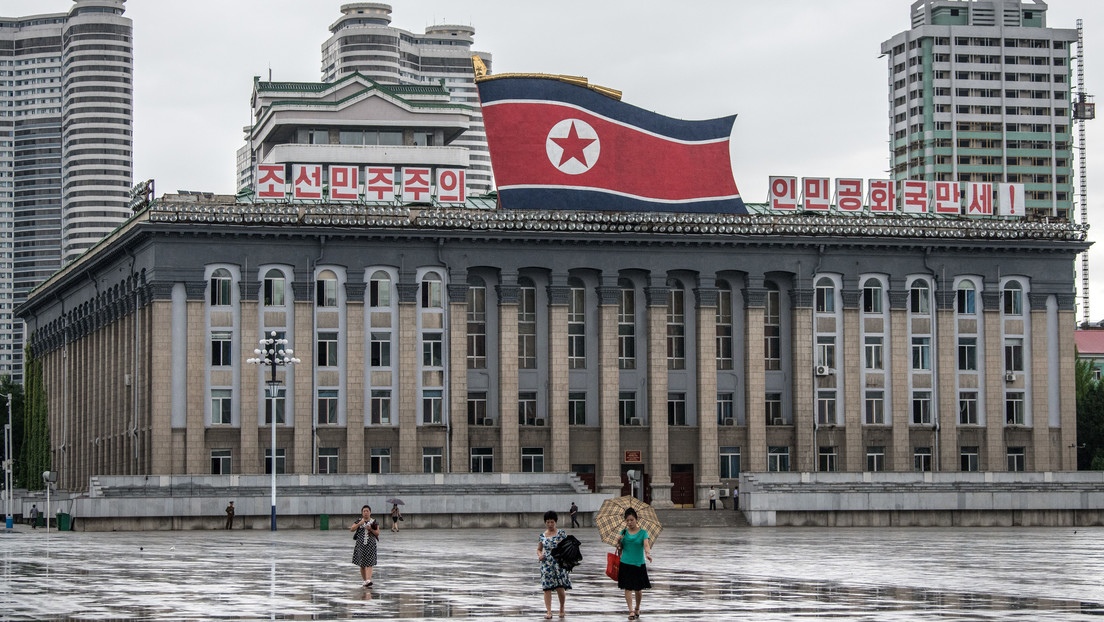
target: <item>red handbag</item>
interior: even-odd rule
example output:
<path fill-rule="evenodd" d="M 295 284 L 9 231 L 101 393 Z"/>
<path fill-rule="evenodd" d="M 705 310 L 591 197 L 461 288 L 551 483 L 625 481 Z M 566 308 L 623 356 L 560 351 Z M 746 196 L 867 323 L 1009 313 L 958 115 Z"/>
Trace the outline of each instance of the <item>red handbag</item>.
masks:
<path fill-rule="evenodd" d="M 619 556 L 613 553 L 607 553 L 607 565 L 605 573 L 608 577 L 615 581 L 618 580 L 619 569 L 620 563 Z"/>

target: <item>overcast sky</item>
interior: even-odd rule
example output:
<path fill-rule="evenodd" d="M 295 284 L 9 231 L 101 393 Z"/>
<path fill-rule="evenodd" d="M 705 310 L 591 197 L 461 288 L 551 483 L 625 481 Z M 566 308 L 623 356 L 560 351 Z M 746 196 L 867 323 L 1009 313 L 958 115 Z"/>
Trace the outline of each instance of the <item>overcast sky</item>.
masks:
<path fill-rule="evenodd" d="M 578 75 L 624 92 L 623 101 L 673 117 L 697 120 L 738 113 L 733 135 L 734 175 L 745 201 L 764 202 L 769 175 L 881 178 L 888 176 L 887 63 L 879 58 L 881 42 L 910 27 L 910 0 L 692 0 L 678 3 L 649 0 L 393 0 L 392 25 L 418 34 L 434 22 L 474 25 L 476 48 L 494 55 L 493 72 L 537 72 Z M 183 189 L 234 193 L 235 152 L 242 144 L 242 127 L 250 123 L 249 104 L 253 76 L 272 76 L 276 80 L 313 81 L 320 80 L 320 48 L 339 14 L 340 0 L 128 0 L 126 15 L 134 21 L 134 180 L 155 178 L 158 195 Z M 1075 28 L 1078 17 L 1084 20 L 1086 47 L 1086 92 L 1104 94 L 1104 0 L 1050 0 L 1047 20 L 1050 27 Z M 1104 155 L 1104 107 L 1100 120 L 1087 124 L 1091 238 L 1104 240 L 1104 189 Z M 0 16 L 17 16 L 68 11 L 71 0 L 0 0 Z M 1090 315 L 1095 321 L 1104 318 L 1104 243 L 1091 252 L 1093 283 Z"/>

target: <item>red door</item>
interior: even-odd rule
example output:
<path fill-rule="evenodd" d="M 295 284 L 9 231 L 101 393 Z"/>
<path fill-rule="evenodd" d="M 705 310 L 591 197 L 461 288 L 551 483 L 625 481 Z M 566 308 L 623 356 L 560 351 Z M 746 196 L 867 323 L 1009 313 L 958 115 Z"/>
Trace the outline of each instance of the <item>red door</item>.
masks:
<path fill-rule="evenodd" d="M 671 492 L 671 500 L 674 505 L 693 507 L 695 502 L 694 487 L 694 473 L 692 464 L 684 465 L 672 465 L 671 479 L 673 486 Z"/>

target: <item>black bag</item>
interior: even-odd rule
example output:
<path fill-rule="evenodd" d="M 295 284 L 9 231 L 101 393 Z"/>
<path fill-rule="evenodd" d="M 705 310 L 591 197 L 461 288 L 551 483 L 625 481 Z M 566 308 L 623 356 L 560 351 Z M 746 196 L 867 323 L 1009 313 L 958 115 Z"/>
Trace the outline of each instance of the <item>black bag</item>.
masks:
<path fill-rule="evenodd" d="M 580 542 L 572 535 L 568 535 L 563 538 L 551 552 L 553 559 L 565 570 L 570 571 L 582 561 L 582 557 L 580 547 Z"/>

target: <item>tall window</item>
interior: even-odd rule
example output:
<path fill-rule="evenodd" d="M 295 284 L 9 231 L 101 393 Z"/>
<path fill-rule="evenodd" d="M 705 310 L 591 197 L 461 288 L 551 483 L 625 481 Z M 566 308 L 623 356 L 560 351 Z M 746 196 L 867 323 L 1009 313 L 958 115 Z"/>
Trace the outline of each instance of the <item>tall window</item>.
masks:
<path fill-rule="evenodd" d="M 836 425 L 836 394 L 835 390 L 819 390 L 817 393 L 817 410 L 818 424 L 823 425 Z"/>
<path fill-rule="evenodd" d="M 864 407 L 865 413 L 864 422 L 869 425 L 885 425 L 884 406 L 884 391 L 880 390 L 866 390 L 865 395 Z"/>
<path fill-rule="evenodd" d="M 285 306 L 285 278 L 283 272 L 277 269 L 271 269 L 267 271 L 263 281 L 263 306 Z"/>
<path fill-rule="evenodd" d="M 282 474 L 286 473 L 286 453 L 284 448 L 277 448 L 275 458 L 275 470 L 276 474 Z M 272 451 L 270 447 L 266 447 L 264 453 L 263 466 L 265 474 L 272 475 Z"/>
<path fill-rule="evenodd" d="M 717 394 L 717 421 L 718 425 L 735 425 L 736 421 L 734 409 L 734 394 L 726 392 Z"/>
<path fill-rule="evenodd" d="M 372 332 L 371 335 L 370 354 L 372 367 L 382 367 L 386 368 L 391 366 L 391 360 L 390 356 L 391 352 L 391 334 L 388 332 Z"/>
<path fill-rule="evenodd" d="M 734 364 L 732 291 L 727 288 L 719 288 L 718 295 L 715 322 L 716 338 L 716 366 L 718 370 L 733 370 Z"/>
<path fill-rule="evenodd" d="M 914 462 L 914 471 L 927 472 L 932 471 L 932 452 L 931 447 L 915 447 L 913 452 Z"/>
<path fill-rule="evenodd" d="M 1004 315 L 1022 315 L 1023 311 L 1023 292 L 1021 284 L 1018 281 L 1010 280 L 1004 286 L 1002 293 L 1002 306 Z"/>
<path fill-rule="evenodd" d="M 338 364 L 338 334 L 335 332 L 319 332 L 317 339 L 317 365 L 320 367 L 336 367 Z"/>
<path fill-rule="evenodd" d="M 227 306 L 231 305 L 232 299 L 232 277 L 229 271 L 222 268 L 213 271 L 209 284 L 210 306 Z"/>
<path fill-rule="evenodd" d="M 387 389 L 371 389 L 371 402 L 370 406 L 371 412 L 370 416 L 371 423 L 375 425 L 389 425 L 391 422 L 391 390 Z"/>
<path fill-rule="evenodd" d="M 636 357 L 635 348 L 635 325 L 636 321 L 635 308 L 635 291 L 629 282 L 623 281 L 620 286 L 618 308 L 618 359 L 619 369 L 636 369 L 635 361 Z"/>
<path fill-rule="evenodd" d="M 869 370 L 884 370 L 883 351 L 883 342 L 884 338 L 881 336 L 866 336 L 864 339 L 864 360 L 865 368 Z"/>
<path fill-rule="evenodd" d="M 488 421 L 487 416 L 487 392 L 473 392 L 469 391 L 467 397 L 467 405 L 468 425 L 479 426 L 485 425 L 485 421 Z"/>
<path fill-rule="evenodd" d="M 929 370 L 931 367 L 930 354 L 930 337 L 912 337 L 912 370 Z"/>
<path fill-rule="evenodd" d="M 318 450 L 318 473 L 323 474 L 333 474 L 338 473 L 338 448 L 324 448 L 320 447 Z"/>
<path fill-rule="evenodd" d="M 959 283 L 956 290 L 956 312 L 961 315 L 972 315 L 976 314 L 976 291 L 973 282 L 968 280 L 964 280 Z"/>
<path fill-rule="evenodd" d="M 391 472 L 390 463 L 390 448 L 372 448 L 370 459 L 370 473 L 387 474 Z"/>
<path fill-rule="evenodd" d="M 741 458 L 740 447 L 728 446 L 722 446 L 719 448 L 720 454 L 720 479 L 735 479 L 739 477 L 741 465 L 740 464 Z"/>
<path fill-rule="evenodd" d="M 822 366 L 826 366 L 830 368 L 835 368 L 835 337 L 821 335 L 817 337 L 817 365 Z"/>
<path fill-rule="evenodd" d="M 958 421 L 959 425 L 978 425 L 978 392 L 974 391 L 960 391 L 958 401 L 958 410 L 959 414 Z"/>
<path fill-rule="evenodd" d="M 570 392 L 568 396 L 568 419 L 569 425 L 586 425 L 586 392 Z"/>
<path fill-rule="evenodd" d="M 211 337 L 211 364 L 214 367 L 229 366 L 232 364 L 232 335 L 230 332 L 214 331 Z"/>
<path fill-rule="evenodd" d="M 864 282 L 862 294 L 863 313 L 878 314 L 882 313 L 882 300 L 883 296 L 881 282 L 872 278 Z"/>
<path fill-rule="evenodd" d="M 489 473 L 493 472 L 493 447 L 472 447 L 470 450 L 470 472 L 475 473 Z"/>
<path fill-rule="evenodd" d="M 818 313 L 834 313 L 835 291 L 835 286 L 831 279 L 823 277 L 817 281 L 815 292 L 815 311 Z"/>
<path fill-rule="evenodd" d="M 569 369 L 586 369 L 586 344 L 585 321 L 586 301 L 585 290 L 581 282 L 572 278 L 569 290 L 567 317 L 568 341 L 568 363 Z"/>
<path fill-rule="evenodd" d="M 487 348 L 486 344 L 487 334 L 486 295 L 487 291 L 483 281 L 479 279 L 474 279 L 469 284 L 466 297 L 467 309 L 467 369 L 486 369 Z"/>
<path fill-rule="evenodd" d="M 536 327 L 536 290 L 531 279 L 524 278 L 519 280 L 518 321 L 518 366 L 522 369 L 533 369 L 537 368 Z"/>
<path fill-rule="evenodd" d="M 337 278 L 335 273 L 330 270 L 323 270 L 319 274 L 316 280 L 316 307 L 329 308 L 336 307 L 338 298 L 337 291 Z"/>
<path fill-rule="evenodd" d="M 1007 459 L 1008 471 L 1013 472 L 1021 472 L 1026 470 L 1026 453 L 1024 447 L 1008 447 L 1007 452 Z"/>
<path fill-rule="evenodd" d="M 422 424 L 441 424 L 443 421 L 443 407 L 442 390 L 433 390 L 428 389 L 423 390 L 422 401 Z"/>
<path fill-rule="evenodd" d="M 765 299 L 764 318 L 764 342 L 765 370 L 781 370 L 781 314 L 780 291 L 772 283 L 768 283 Z"/>
<path fill-rule="evenodd" d="M 666 316 L 667 334 L 667 363 L 668 369 L 685 369 L 685 320 L 684 293 L 679 285 L 675 284 L 668 289 Z"/>
<path fill-rule="evenodd" d="M 977 337 L 958 337 L 958 369 L 961 371 L 977 371 Z"/>
<path fill-rule="evenodd" d="M 273 389 L 266 386 L 265 393 L 265 425 L 271 425 L 272 421 L 273 411 L 275 412 L 277 426 L 285 423 L 285 403 L 286 389 L 282 387 L 276 389 L 275 395 L 272 394 Z"/>
<path fill-rule="evenodd" d="M 218 475 L 232 474 L 232 450 L 228 449 L 213 449 L 211 452 L 211 474 Z"/>
<path fill-rule="evenodd" d="M 931 391 L 925 390 L 913 391 L 912 398 L 912 424 L 917 425 L 930 425 L 932 422 L 931 405 Z"/>
<path fill-rule="evenodd" d="M 868 446 L 866 452 L 866 470 L 872 472 L 879 472 L 885 470 L 885 446 Z"/>
<path fill-rule="evenodd" d="M 372 308 L 388 308 L 391 304 L 391 279 L 387 272 L 381 271 L 376 271 L 371 275 L 369 285 L 369 303 Z"/>
<path fill-rule="evenodd" d="M 443 340 L 442 333 L 436 332 L 428 332 L 422 334 L 423 344 L 423 367 L 443 367 Z"/>
<path fill-rule="evenodd" d="M 979 446 L 963 446 L 960 450 L 960 470 L 964 472 L 974 472 L 979 471 Z"/>
<path fill-rule="evenodd" d="M 822 472 L 833 472 L 838 471 L 838 448 L 834 446 L 820 446 L 818 452 L 818 470 Z"/>
<path fill-rule="evenodd" d="M 624 426 L 631 425 L 636 417 L 636 398 L 635 393 L 622 391 L 619 395 L 618 405 L 619 425 Z"/>
<path fill-rule="evenodd" d="M 1016 391 L 1006 393 L 1005 399 L 1006 425 L 1025 425 L 1025 401 L 1023 392 Z"/>
<path fill-rule="evenodd" d="M 423 447 L 423 473 L 441 473 L 443 469 L 443 447 Z"/>
<path fill-rule="evenodd" d="M 441 278 L 437 273 L 430 272 L 425 274 L 421 283 L 421 308 L 426 309 L 441 309 L 443 306 L 443 286 Z"/>
<path fill-rule="evenodd" d="M 768 472 L 788 472 L 790 469 L 789 448 L 780 446 L 770 446 L 768 449 Z"/>
<path fill-rule="evenodd" d="M 232 422 L 232 389 L 211 389 L 211 423 L 214 425 L 230 425 Z"/>
<path fill-rule="evenodd" d="M 534 426 L 537 425 L 537 394 L 534 392 L 519 392 L 518 397 L 518 425 Z"/>
<path fill-rule="evenodd" d="M 685 393 L 669 393 L 667 402 L 668 418 L 668 426 L 686 426 L 686 408 Z"/>
<path fill-rule="evenodd" d="M 338 390 L 334 389 L 319 389 L 317 399 L 317 420 L 319 425 L 333 425 L 338 423 Z"/>
<path fill-rule="evenodd" d="M 521 450 L 521 471 L 531 473 L 540 473 L 544 472 L 544 449 L 540 447 L 523 447 Z"/>
<path fill-rule="evenodd" d="M 766 425 L 785 425 L 783 413 L 781 393 L 766 393 L 765 398 L 764 407 L 766 415 Z"/>
<path fill-rule="evenodd" d="M 930 313 L 930 289 L 927 283 L 922 280 L 915 280 L 912 285 L 909 292 L 909 311 L 914 314 L 926 315 Z"/>
<path fill-rule="evenodd" d="M 1024 371 L 1023 342 L 1023 338 L 1006 338 L 1004 342 L 1004 355 L 1005 371 Z"/>

